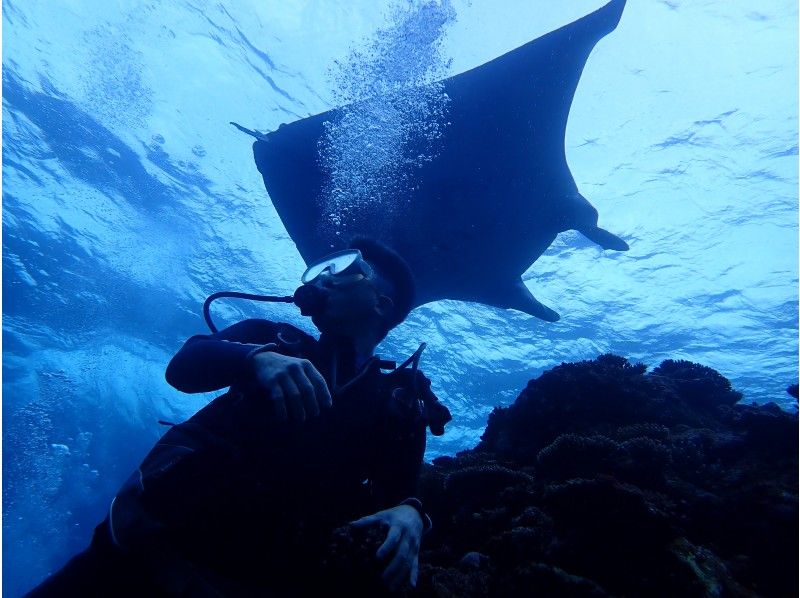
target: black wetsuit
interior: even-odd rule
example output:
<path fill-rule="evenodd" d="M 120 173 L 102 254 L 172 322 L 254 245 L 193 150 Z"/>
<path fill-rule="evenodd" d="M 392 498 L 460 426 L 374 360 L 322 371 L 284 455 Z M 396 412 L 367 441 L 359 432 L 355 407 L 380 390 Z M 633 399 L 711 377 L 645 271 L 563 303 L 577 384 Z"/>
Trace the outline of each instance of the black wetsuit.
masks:
<path fill-rule="evenodd" d="M 292 595 L 312 577 L 323 556 L 331 530 L 357 518 L 396 505 L 414 495 L 425 447 L 426 425 L 438 436 L 451 415 L 430 390 L 430 382 L 414 367 L 382 372 L 388 364 L 374 357 L 357 368 L 352 355 L 334 354 L 312 337 L 289 325 L 250 319 L 214 334 L 191 337 L 166 370 L 169 383 L 186 392 L 202 392 L 231 387 L 185 423 L 170 428 L 113 500 L 107 519 L 96 528 L 91 546 L 34 591 L 31 596 L 102 595 L 231 595 Z M 272 417 L 270 400 L 253 390 L 246 359 L 255 346 L 272 345 L 266 349 L 308 359 L 323 374 L 332 392 L 334 406 L 302 424 L 279 423 Z"/>

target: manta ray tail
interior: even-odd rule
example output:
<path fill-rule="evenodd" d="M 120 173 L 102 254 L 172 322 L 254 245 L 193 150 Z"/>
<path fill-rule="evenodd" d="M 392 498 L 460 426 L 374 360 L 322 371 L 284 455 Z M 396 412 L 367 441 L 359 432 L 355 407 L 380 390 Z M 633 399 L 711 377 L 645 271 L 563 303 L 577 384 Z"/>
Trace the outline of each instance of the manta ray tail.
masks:
<path fill-rule="evenodd" d="M 532 295 L 520 278 L 519 280 L 503 290 L 500 301 L 485 301 L 489 304 L 505 308 L 515 309 L 546 321 L 553 322 L 560 320 L 560 315 L 540 302 Z"/>

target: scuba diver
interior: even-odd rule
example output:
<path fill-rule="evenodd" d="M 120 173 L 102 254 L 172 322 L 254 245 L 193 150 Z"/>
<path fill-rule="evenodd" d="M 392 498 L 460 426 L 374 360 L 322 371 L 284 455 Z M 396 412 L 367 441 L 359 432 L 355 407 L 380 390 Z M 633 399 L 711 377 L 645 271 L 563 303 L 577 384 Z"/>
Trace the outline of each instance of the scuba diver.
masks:
<path fill-rule="evenodd" d="M 407 263 L 391 249 L 371 239 L 357 239 L 346 249 L 310 264 L 294 297 L 268 299 L 293 301 L 321 332 L 318 340 L 291 325 L 251 318 L 216 332 L 204 307 L 213 334 L 192 336 L 169 362 L 165 379 L 178 390 L 192 394 L 230 388 L 185 422 L 171 427 L 113 499 L 107 517 L 95 530 L 91 546 L 31 592 L 28 596 L 273 596 L 308 595 L 331 590 L 324 569 L 333 530 L 349 523 L 357 527 L 383 529 L 375 563 L 384 589 L 399 590 L 416 583 L 420 540 L 432 523 L 415 493 L 426 442 L 426 427 L 439 436 L 452 416 L 430 389 L 430 381 L 416 368 L 422 347 L 399 368 L 373 354 L 378 343 L 407 316 L 413 304 L 414 280 Z"/>

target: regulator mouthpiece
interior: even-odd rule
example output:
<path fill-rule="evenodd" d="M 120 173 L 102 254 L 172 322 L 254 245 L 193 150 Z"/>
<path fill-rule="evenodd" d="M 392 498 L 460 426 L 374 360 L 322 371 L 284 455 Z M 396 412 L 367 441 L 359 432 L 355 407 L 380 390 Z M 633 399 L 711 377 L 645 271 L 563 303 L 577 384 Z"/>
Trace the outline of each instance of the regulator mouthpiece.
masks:
<path fill-rule="evenodd" d="M 300 309 L 302 316 L 313 316 L 321 313 L 324 309 L 327 298 L 327 292 L 323 289 L 315 285 L 308 284 L 304 284 L 296 290 L 293 297 L 293 301 Z"/>

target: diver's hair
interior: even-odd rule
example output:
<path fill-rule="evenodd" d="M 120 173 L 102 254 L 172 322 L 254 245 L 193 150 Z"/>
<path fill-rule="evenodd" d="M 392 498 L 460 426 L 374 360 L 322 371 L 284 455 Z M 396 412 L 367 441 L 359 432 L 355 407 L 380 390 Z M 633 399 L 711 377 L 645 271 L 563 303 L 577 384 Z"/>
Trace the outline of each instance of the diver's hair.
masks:
<path fill-rule="evenodd" d="M 413 274 L 409 265 L 397 252 L 388 246 L 376 240 L 365 237 L 356 237 L 350 242 L 349 247 L 360 251 L 364 260 L 368 262 L 376 271 L 379 277 L 389 284 L 390 288 L 387 293 L 393 301 L 394 307 L 386 321 L 384 336 L 393 328 L 403 322 L 410 312 L 414 304 L 415 292 L 415 282 Z"/>

